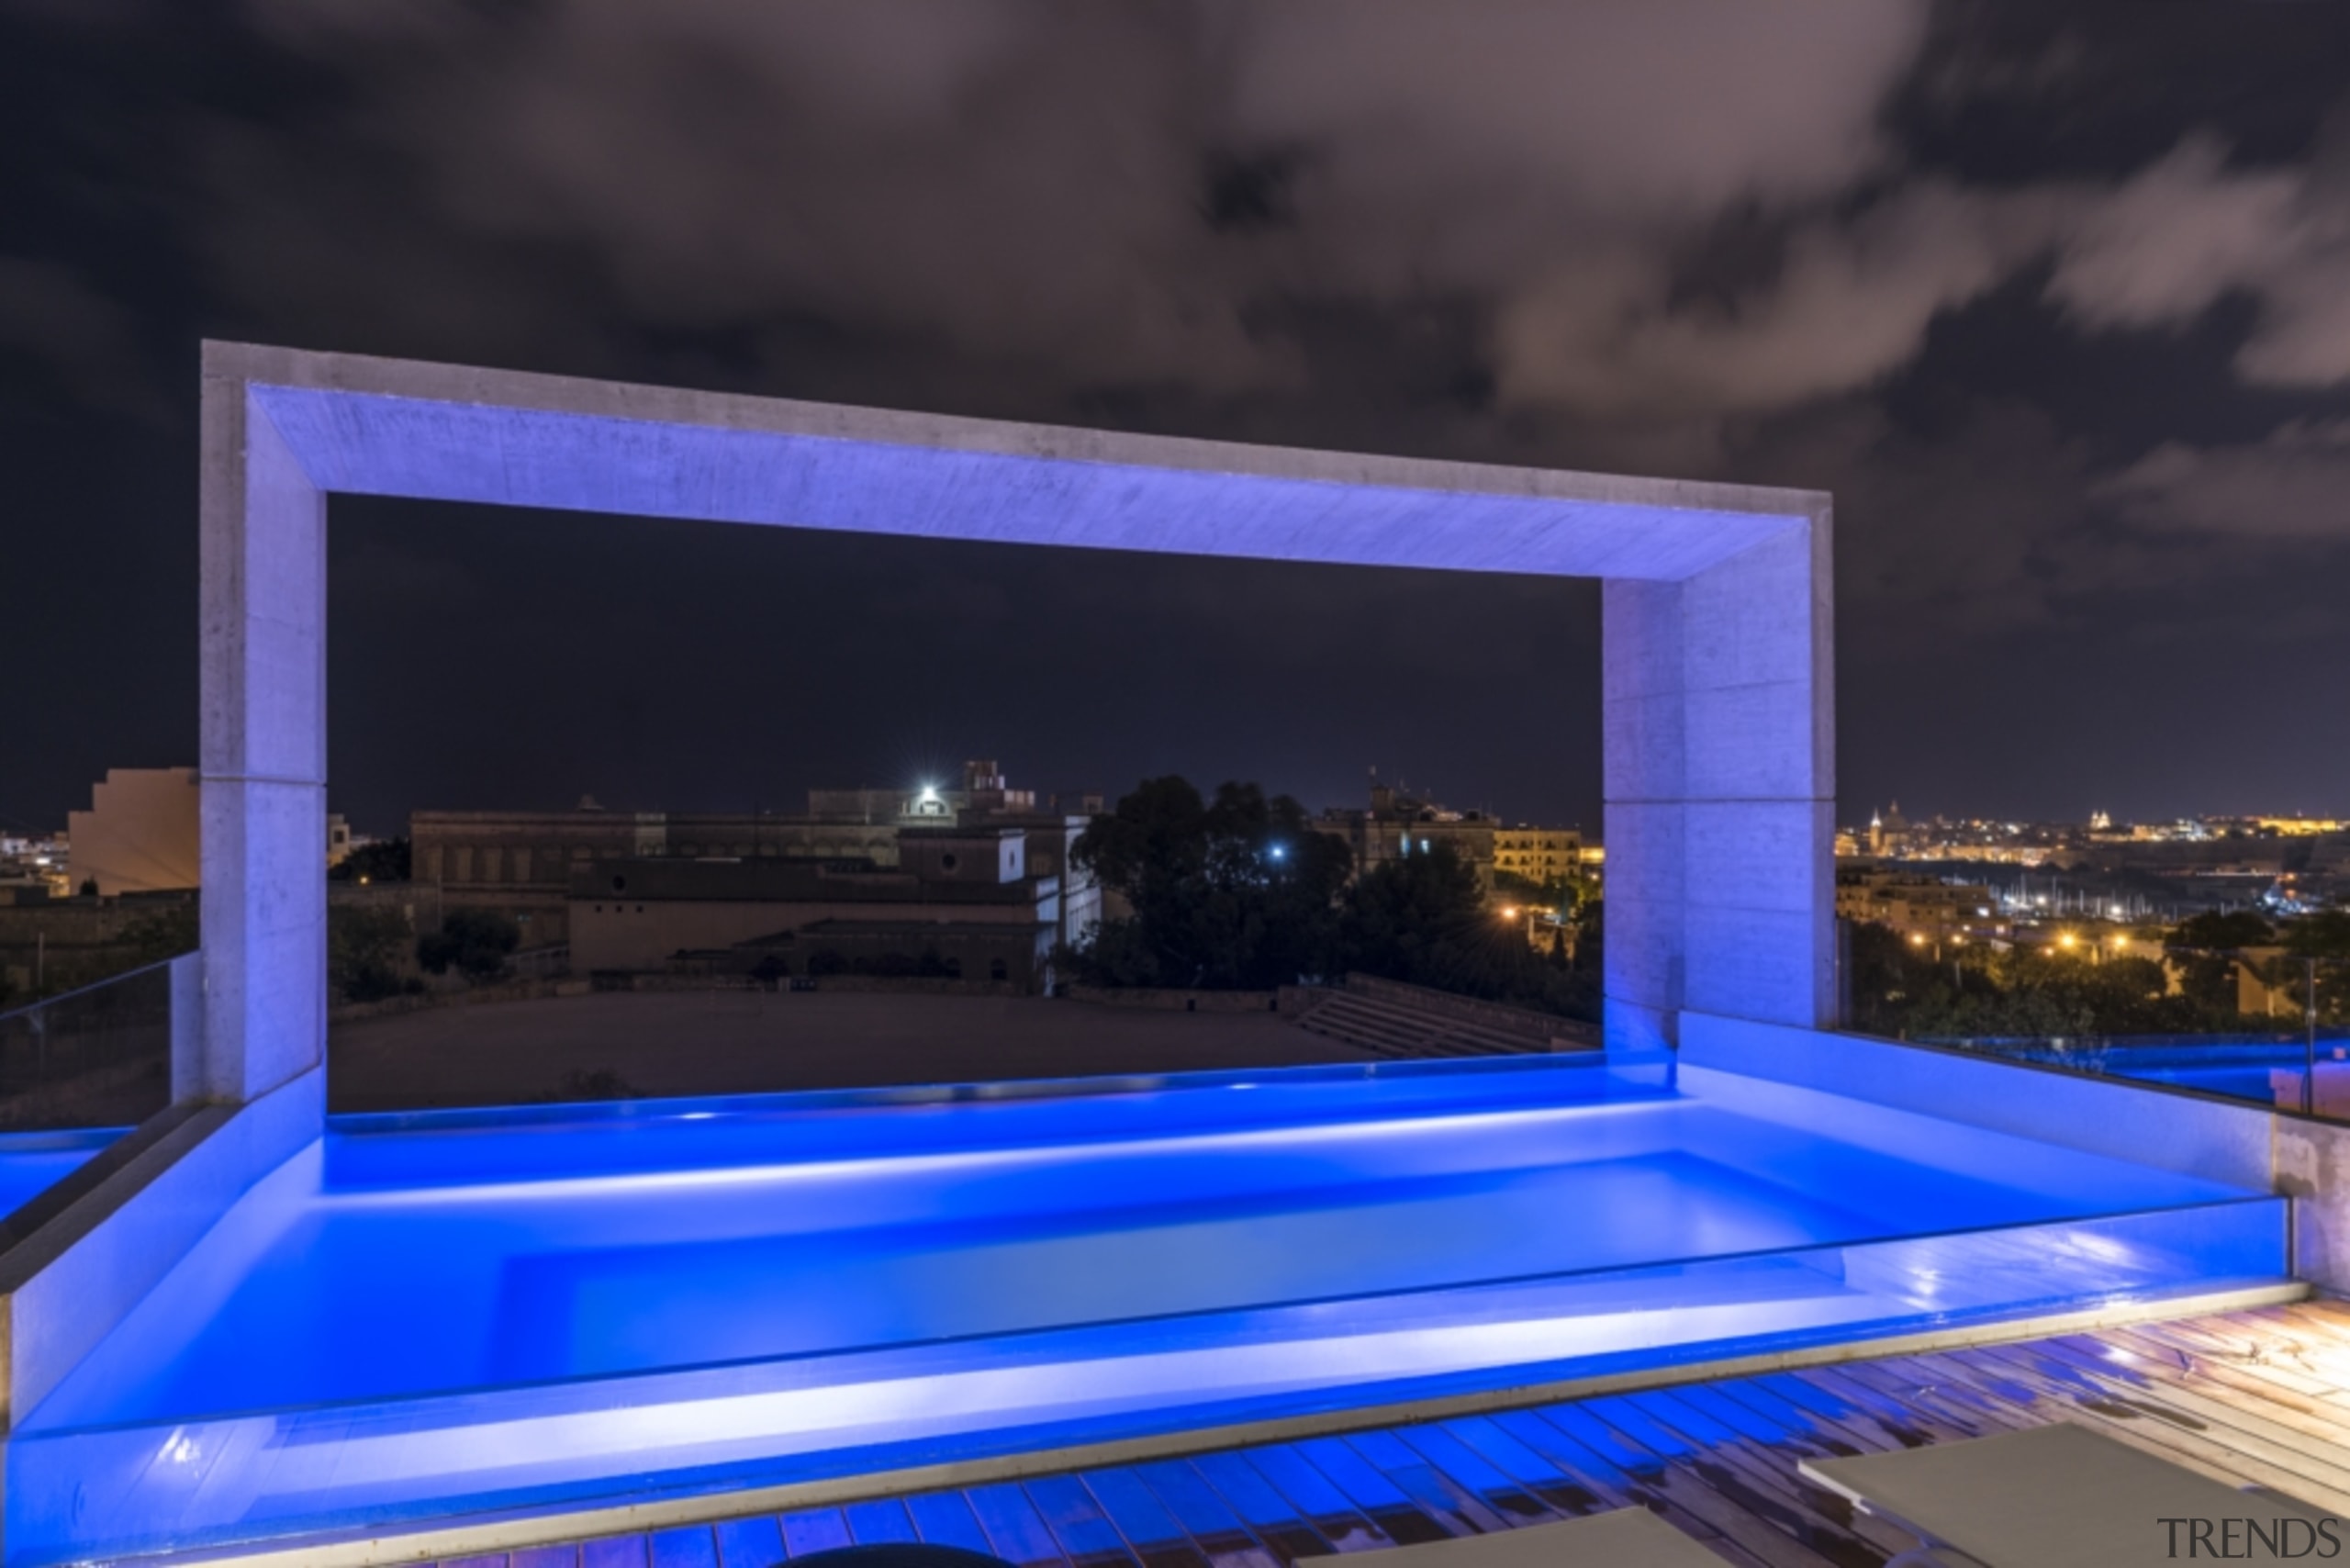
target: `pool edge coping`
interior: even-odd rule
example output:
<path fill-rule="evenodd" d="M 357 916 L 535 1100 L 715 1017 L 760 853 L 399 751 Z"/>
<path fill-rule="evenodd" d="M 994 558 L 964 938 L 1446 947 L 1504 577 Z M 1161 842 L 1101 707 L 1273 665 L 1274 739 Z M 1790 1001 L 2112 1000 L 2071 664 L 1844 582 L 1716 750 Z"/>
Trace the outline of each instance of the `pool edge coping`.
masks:
<path fill-rule="evenodd" d="M 1072 1445 L 679 1497 L 541 1513 L 497 1516 L 378 1536 L 293 1540 L 267 1547 L 128 1555 L 107 1560 L 125 1568 L 172 1568 L 235 1564 L 269 1568 L 386 1568 L 703 1524 L 919 1492 L 930 1492 L 1626 1393 L 1841 1363 L 2077 1333 L 2133 1323 L 2204 1316 L 2290 1304 L 2319 1293 L 2305 1280 L 2272 1283 L 1716 1359 Z"/>

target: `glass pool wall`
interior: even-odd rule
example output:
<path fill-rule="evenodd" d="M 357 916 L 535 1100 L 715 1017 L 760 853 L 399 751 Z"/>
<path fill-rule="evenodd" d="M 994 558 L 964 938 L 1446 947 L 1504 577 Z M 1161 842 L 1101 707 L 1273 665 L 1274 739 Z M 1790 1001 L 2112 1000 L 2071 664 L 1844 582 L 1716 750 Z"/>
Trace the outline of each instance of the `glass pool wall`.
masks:
<path fill-rule="evenodd" d="M 1919 1043 L 1963 1049 L 2011 1061 L 2196 1092 L 2288 1111 L 2307 1110 L 2333 1119 L 2350 1119 L 2350 1035 L 2324 1028 L 2311 1040 L 2302 1034 L 2113 1036 L 2080 1039 L 2023 1038 L 1923 1039 Z"/>
<path fill-rule="evenodd" d="M 171 1099 L 172 965 L 169 960 L 0 1013 L 0 1238 L 13 1238 L 6 1219 L 121 1138 L 131 1126 L 166 1108 Z"/>
<path fill-rule="evenodd" d="M 804 1095 L 337 1119 L 328 1136 L 263 1181 L 11 1437 L 6 1466 L 10 1563 L 390 1528 L 473 1514 L 700 1492 L 1300 1414 L 2273 1281 L 2284 1272 L 2284 1204 L 2265 1194 L 1843 1100 L 1829 1118 L 1789 1119 L 1785 1100 L 1717 1072 L 1694 1094 L 1594 1065 L 1525 1058 L 992 1090 Z"/>

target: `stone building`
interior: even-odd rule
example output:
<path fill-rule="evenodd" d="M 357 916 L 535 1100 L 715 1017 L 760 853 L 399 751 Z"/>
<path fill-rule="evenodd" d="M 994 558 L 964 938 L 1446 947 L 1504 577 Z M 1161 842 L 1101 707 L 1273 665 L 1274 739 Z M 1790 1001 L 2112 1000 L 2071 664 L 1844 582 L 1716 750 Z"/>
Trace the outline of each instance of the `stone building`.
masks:
<path fill-rule="evenodd" d="M 185 890 L 198 886 L 200 852 L 200 790 L 195 767 L 113 768 L 94 787 L 91 809 L 69 812 L 68 841 L 69 879 L 76 893 L 94 882 L 100 896 Z"/>
<path fill-rule="evenodd" d="M 1496 826 L 1493 839 L 1494 870 L 1496 875 L 1510 875 L 1539 885 L 1550 885 L 1566 880 L 1586 870 L 1585 849 L 1580 830 L 1539 827 L 1523 823 L 1513 826 Z"/>
<path fill-rule="evenodd" d="M 573 876 L 580 868 L 606 859 L 859 861 L 884 870 L 898 866 L 901 833 L 980 823 L 1023 831 L 1029 873 L 1059 878 L 1066 884 L 1057 940 L 1078 941 L 1100 918 L 1100 893 L 1091 877 L 1069 868 L 1069 848 L 1101 803 L 1098 795 L 1079 798 L 1080 813 L 1065 813 L 1033 791 L 1010 790 L 993 760 L 966 763 L 962 788 L 811 790 L 804 814 L 634 812 L 607 810 L 589 798 L 567 812 L 421 811 L 410 815 L 411 879 L 439 890 L 444 907 L 492 908 L 512 915 L 523 925 L 526 948 L 570 941 Z"/>
<path fill-rule="evenodd" d="M 596 859 L 574 869 L 567 898 L 574 972 L 736 972 L 778 978 L 853 972 L 918 975 L 1039 988 L 1048 981 L 1050 955 L 1062 932 L 1061 879 L 1029 866 L 1025 829 L 976 824 L 901 829 L 897 863 L 798 857 L 619 857 Z"/>
<path fill-rule="evenodd" d="M 1499 823 L 1480 811 L 1460 812 L 1386 785 L 1373 783 L 1368 809 L 1329 808 L 1313 822 L 1314 830 L 1346 841 L 1353 854 L 1356 875 L 1444 844 L 1476 870 L 1481 881 L 1490 888 L 1495 867 L 1494 841 Z"/>

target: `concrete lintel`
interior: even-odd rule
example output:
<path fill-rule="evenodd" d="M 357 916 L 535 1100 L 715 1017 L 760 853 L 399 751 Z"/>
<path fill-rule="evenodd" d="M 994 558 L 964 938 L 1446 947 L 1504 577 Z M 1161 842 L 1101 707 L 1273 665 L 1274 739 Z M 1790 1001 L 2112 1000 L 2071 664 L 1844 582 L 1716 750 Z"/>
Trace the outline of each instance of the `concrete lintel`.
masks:
<path fill-rule="evenodd" d="M 230 343 L 207 343 L 204 357 L 204 693 L 206 997 L 200 1092 L 239 1102 L 308 1070 L 323 1055 L 323 903 L 300 889 L 319 851 L 324 789 L 324 498 L 342 492 L 931 537 L 1395 567 L 1595 577 L 1605 580 L 1610 923 L 1606 998 L 1617 1048 L 1671 1041 L 1698 944 L 1722 945 L 1681 885 L 1696 806 L 1752 804 L 1773 831 L 1746 859 L 1763 870 L 1774 912 L 1805 888 L 1819 890 L 1807 920 L 1774 919 L 1769 940 L 1737 948 L 1738 991 L 1706 987 L 1708 999 L 1778 1023 L 1818 1025 L 1833 1003 L 1828 834 L 1777 808 L 1833 799 L 1828 497 L 1812 492 L 1237 444 L 865 409 Z"/>

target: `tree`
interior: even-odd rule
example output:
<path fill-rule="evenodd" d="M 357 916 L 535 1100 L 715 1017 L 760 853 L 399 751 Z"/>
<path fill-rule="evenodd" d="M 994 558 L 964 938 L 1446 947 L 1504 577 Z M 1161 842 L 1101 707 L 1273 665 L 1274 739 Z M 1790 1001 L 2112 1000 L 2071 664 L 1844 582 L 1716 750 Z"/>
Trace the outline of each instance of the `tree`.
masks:
<path fill-rule="evenodd" d="M 1091 823 L 1074 846 L 1074 857 L 1134 912 L 1128 917 L 1105 921 L 1084 948 L 1070 956 L 1075 970 L 1094 983 L 1261 990 L 1327 971 L 1334 955 L 1337 896 L 1351 868 L 1351 853 L 1341 840 L 1315 832 L 1304 807 L 1289 796 L 1269 797 L 1254 783 L 1225 783 L 1210 802 L 1186 779 L 1171 776 L 1145 781 Z"/>
<path fill-rule="evenodd" d="M 431 974 L 443 974 L 453 966 L 470 980 L 477 982 L 494 979 L 504 971 L 506 959 L 520 945 L 520 926 L 511 917 L 490 909 L 458 909 L 448 913 L 440 931 L 421 936 L 417 943 L 418 962 Z"/>
<path fill-rule="evenodd" d="M 2205 911 L 2186 920 L 2166 935 L 2166 945 L 2175 949 L 2174 958 L 2182 993 L 2200 1006 L 2217 1012 L 2234 1013 L 2236 1006 L 2236 950 L 2272 944 L 2276 931 L 2266 920 L 2253 913 Z"/>
<path fill-rule="evenodd" d="M 2098 1040 L 2110 1036 L 2194 1033 L 2234 1023 L 2232 997 L 2216 1010 L 2187 994 L 2172 994 L 2164 964 L 2149 958 L 2098 956 L 2095 948 L 1947 949 L 1940 959 L 1889 927 L 1866 922 L 1852 927 L 1850 953 L 1855 1026 L 1863 1032 L 1918 1038 Z"/>
<path fill-rule="evenodd" d="M 2279 935 L 2286 953 L 2270 966 L 2271 982 L 2281 981 L 2298 1006 L 2310 1006 L 2310 986 L 2314 980 L 2318 1020 L 2330 1026 L 2350 1024 L 2350 908 L 2336 906 L 2301 916 L 2288 922 Z"/>
<path fill-rule="evenodd" d="M 2210 950 L 2229 950 L 2266 945 L 2275 940 L 2275 929 L 2266 918 L 2247 911 L 2207 911 L 2186 919 L 2167 934 L 2166 941 L 2173 946 Z"/>
<path fill-rule="evenodd" d="M 130 950 L 132 967 L 157 963 L 197 949 L 201 946 L 199 907 L 194 897 L 185 902 L 163 908 L 125 926 L 117 940 Z"/>
<path fill-rule="evenodd" d="M 412 872 L 411 844 L 406 837 L 370 842 L 354 849 L 329 870 L 330 879 L 367 883 L 399 882 L 410 879 Z"/>
<path fill-rule="evenodd" d="M 2314 958 L 2322 960 L 2350 959 L 2350 908 L 2333 907 L 2303 915 L 2288 923 L 2281 935 L 2286 952 L 2296 958 Z"/>
<path fill-rule="evenodd" d="M 357 1002 L 378 1001 L 417 987 L 412 976 L 405 984 L 395 969 L 397 958 L 410 933 L 408 920 L 397 909 L 330 903 L 328 913 L 328 970 L 330 985 L 344 1001 Z"/>
<path fill-rule="evenodd" d="M 1341 950 L 1347 969 L 1483 999 L 1531 1006 L 1583 1019 L 1596 1016 L 1589 981 L 1564 966 L 1562 946 L 1555 967 L 1528 944 L 1516 918 L 1501 918 L 1485 893 L 1475 869 L 1449 845 L 1439 844 L 1428 850 L 1382 864 L 1362 876 L 1348 894 L 1340 924 Z"/>

